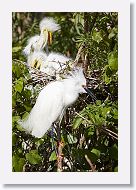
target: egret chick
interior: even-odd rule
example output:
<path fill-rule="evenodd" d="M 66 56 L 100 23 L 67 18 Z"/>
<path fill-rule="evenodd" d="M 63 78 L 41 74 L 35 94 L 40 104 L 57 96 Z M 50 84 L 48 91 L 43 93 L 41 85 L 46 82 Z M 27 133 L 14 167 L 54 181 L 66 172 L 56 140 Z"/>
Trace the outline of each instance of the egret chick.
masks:
<path fill-rule="evenodd" d="M 42 51 L 37 51 L 33 53 L 28 56 L 27 64 L 31 67 L 34 68 L 39 69 L 43 67 L 47 67 L 46 63 L 47 57 L 47 55 Z"/>
<path fill-rule="evenodd" d="M 44 18 L 42 21 L 41 21 L 39 26 L 40 28 L 40 35 L 38 35 L 31 37 L 28 41 L 27 45 L 23 51 L 23 52 L 26 56 L 31 55 L 29 54 L 35 51 L 38 51 L 43 50 L 46 45 L 47 47 L 47 43 L 49 43 L 49 46 L 52 42 L 52 33 L 60 29 L 60 27 L 53 18 L 49 17 Z"/>
<path fill-rule="evenodd" d="M 62 72 L 66 67 L 69 62 L 73 60 L 72 59 L 67 57 L 66 56 L 59 53 L 51 52 L 47 57 L 46 62 L 43 62 L 45 63 L 41 65 L 40 69 L 41 71 L 46 73 L 51 76 L 59 76 L 60 72 Z"/>
<path fill-rule="evenodd" d="M 60 71 L 61 73 L 66 67 L 69 61 L 71 61 L 71 58 L 66 57 L 66 56 L 59 53 L 51 52 L 48 56 L 42 51 L 38 51 L 36 52 L 35 52 L 29 55 L 28 58 L 27 62 L 29 66 L 34 68 L 38 69 L 43 72 L 50 76 L 56 76 L 56 78 L 59 78 Z"/>
<path fill-rule="evenodd" d="M 37 50 L 38 50 L 37 45 L 40 38 L 40 36 L 38 35 L 36 35 L 32 37 L 28 40 L 27 45 L 24 49 L 23 51 L 24 55 L 28 56 L 29 55 L 33 52 Z"/>
<path fill-rule="evenodd" d="M 45 19 L 44 17 L 40 23 L 40 30 L 41 32 L 40 37 L 39 44 L 41 44 L 41 48 L 43 49 L 47 43 L 48 41 L 49 45 L 52 44 L 52 33 L 60 29 L 59 23 L 58 25 L 55 20 L 51 17 L 45 17 Z"/>
<path fill-rule="evenodd" d="M 87 88 L 86 85 L 86 81 L 85 77 L 81 68 L 77 68 L 77 69 L 64 79 L 60 81 L 50 82 L 52 83 L 47 84 L 41 92 L 40 92 L 35 104 L 30 113 L 29 117 L 24 121 L 19 122 L 20 125 L 29 133 L 38 138 L 40 138 L 44 136 L 44 135 L 47 131 L 57 119 L 63 115 L 67 107 L 71 105 L 78 99 L 79 95 L 79 94 L 86 93 Z"/>

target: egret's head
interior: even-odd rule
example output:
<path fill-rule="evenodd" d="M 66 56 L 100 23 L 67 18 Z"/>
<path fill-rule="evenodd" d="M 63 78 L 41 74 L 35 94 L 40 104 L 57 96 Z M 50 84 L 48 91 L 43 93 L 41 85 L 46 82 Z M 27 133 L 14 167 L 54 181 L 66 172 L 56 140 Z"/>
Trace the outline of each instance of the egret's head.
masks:
<path fill-rule="evenodd" d="M 45 65 L 47 57 L 47 55 L 41 51 L 38 51 L 33 53 L 29 56 L 28 57 L 28 62 L 27 60 L 28 65 L 32 67 L 33 68 L 40 69 Z"/>
<path fill-rule="evenodd" d="M 52 33 L 60 29 L 59 23 L 58 25 L 54 19 L 50 17 L 47 17 L 43 19 L 40 23 L 40 27 L 41 33 L 44 37 L 45 41 L 48 41 L 49 44 L 53 43 L 52 42 Z"/>
<path fill-rule="evenodd" d="M 83 88 L 86 87 L 86 79 L 83 72 L 83 69 L 79 67 L 75 67 L 74 69 L 67 78 L 71 79 L 74 83 L 75 85 L 75 89 L 77 92 L 83 94 L 81 93 L 86 93 L 85 89 Z"/>
<path fill-rule="evenodd" d="M 75 85 L 75 89 L 78 93 L 82 94 L 84 93 L 88 93 L 95 101 L 96 99 L 96 98 L 93 93 L 89 90 L 87 86 L 87 82 L 83 72 L 83 68 L 77 67 L 75 68 L 74 69 L 72 73 L 71 71 L 71 76 L 68 77 L 70 78 L 74 81 Z"/>

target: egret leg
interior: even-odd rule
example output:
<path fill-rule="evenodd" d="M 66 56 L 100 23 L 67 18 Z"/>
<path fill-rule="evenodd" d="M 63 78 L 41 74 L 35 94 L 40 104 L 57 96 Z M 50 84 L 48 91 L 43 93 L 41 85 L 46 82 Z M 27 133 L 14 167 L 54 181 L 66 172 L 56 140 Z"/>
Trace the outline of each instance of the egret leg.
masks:
<path fill-rule="evenodd" d="M 55 150 L 56 154 L 57 156 L 58 154 L 57 149 L 55 144 L 54 135 L 54 129 L 55 127 L 53 126 L 56 126 L 55 123 L 54 123 L 51 129 L 51 133 L 52 141 L 52 150 Z"/>
<path fill-rule="evenodd" d="M 62 141 L 61 143 L 61 126 L 60 126 L 64 115 L 65 109 L 63 109 L 59 118 L 59 124 L 57 128 L 58 143 L 58 149 L 57 164 L 57 170 L 58 172 L 62 172 L 63 170 L 62 164 L 63 160 L 63 154 L 62 150 L 64 145 Z"/>

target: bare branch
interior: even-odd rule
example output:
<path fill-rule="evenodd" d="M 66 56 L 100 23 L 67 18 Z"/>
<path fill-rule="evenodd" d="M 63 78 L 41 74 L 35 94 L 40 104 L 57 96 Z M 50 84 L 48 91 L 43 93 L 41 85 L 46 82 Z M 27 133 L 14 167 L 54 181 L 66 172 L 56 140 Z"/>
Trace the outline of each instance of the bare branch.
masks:
<path fill-rule="evenodd" d="M 85 155 L 85 158 L 89 165 L 90 165 L 92 172 L 96 172 L 96 165 L 94 166 L 91 161 L 87 155 Z"/>

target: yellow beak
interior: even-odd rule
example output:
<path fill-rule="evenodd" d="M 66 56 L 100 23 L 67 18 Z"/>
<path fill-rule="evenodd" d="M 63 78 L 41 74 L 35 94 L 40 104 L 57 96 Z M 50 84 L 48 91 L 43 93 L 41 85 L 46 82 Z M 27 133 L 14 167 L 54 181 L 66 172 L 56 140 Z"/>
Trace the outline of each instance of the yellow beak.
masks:
<path fill-rule="evenodd" d="M 48 44 L 51 45 L 52 43 L 52 32 L 49 32 L 48 30 Z"/>
<path fill-rule="evenodd" d="M 34 60 L 31 64 L 31 67 L 38 69 L 40 69 L 41 65 L 42 65 L 42 61 L 40 60 L 36 60 L 38 59 Z"/>

